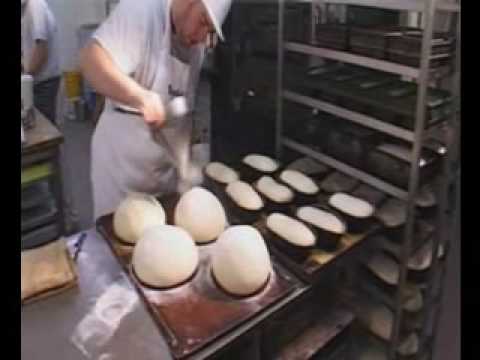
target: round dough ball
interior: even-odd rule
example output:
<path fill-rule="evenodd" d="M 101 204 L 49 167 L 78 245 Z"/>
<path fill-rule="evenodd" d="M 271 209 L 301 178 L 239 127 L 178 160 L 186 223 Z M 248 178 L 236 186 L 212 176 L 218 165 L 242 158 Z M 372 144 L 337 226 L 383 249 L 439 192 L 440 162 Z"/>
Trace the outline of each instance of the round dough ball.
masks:
<path fill-rule="evenodd" d="M 313 233 L 306 225 L 299 221 L 283 214 L 277 213 L 272 213 L 268 217 L 266 222 L 268 229 L 286 241 L 296 246 L 305 247 L 309 247 L 314 245 L 316 241 L 315 235 Z"/>
<path fill-rule="evenodd" d="M 224 230 L 227 224 L 225 211 L 222 205 L 215 195 L 203 188 L 199 187 L 195 187 L 182 195 L 175 209 L 174 218 L 175 225 L 182 227 L 188 232 L 196 242 L 201 243 L 209 242 L 215 240 Z"/>
<path fill-rule="evenodd" d="M 243 296 L 251 295 L 262 288 L 266 283 L 272 270 L 269 253 L 263 238 L 259 232 L 251 226 L 243 225 L 233 226 L 223 232 L 217 241 L 216 246 L 212 255 L 212 268 L 213 274 L 216 280 L 221 287 L 228 292 L 236 295 Z"/>
<path fill-rule="evenodd" d="M 206 166 L 205 171 L 208 176 L 216 181 L 224 184 L 228 184 L 237 181 L 239 178 L 238 174 L 234 170 L 220 162 L 212 162 Z"/>
<path fill-rule="evenodd" d="M 288 169 L 283 171 L 280 175 L 280 179 L 298 192 L 311 195 L 317 194 L 319 192 L 319 188 L 311 178 L 298 171 Z"/>
<path fill-rule="evenodd" d="M 166 221 L 165 211 L 159 202 L 152 196 L 134 193 L 128 195 L 121 203 L 114 214 L 113 221 L 113 225 L 115 233 L 120 239 L 128 243 L 135 244 L 143 234 L 145 230 L 154 226 L 164 225 Z"/>
<path fill-rule="evenodd" d="M 226 188 L 226 192 L 233 201 L 240 207 L 247 210 L 253 211 L 260 210 L 264 206 L 263 202 L 261 198 L 251 185 L 245 182 L 241 181 L 236 181 L 229 184 Z"/>
<path fill-rule="evenodd" d="M 278 169 L 279 165 L 276 161 L 266 156 L 257 154 L 249 154 L 242 159 L 243 163 L 261 172 L 270 173 L 274 172 Z"/>
<path fill-rule="evenodd" d="M 141 238 L 136 245 L 133 252 L 132 263 L 135 273 L 141 281 L 148 285 L 159 288 L 166 288 L 175 286 L 189 279 L 195 271 L 199 262 L 199 254 L 194 242 L 190 235 L 184 230 L 178 227 L 167 225 L 163 225 L 148 229 Z"/>

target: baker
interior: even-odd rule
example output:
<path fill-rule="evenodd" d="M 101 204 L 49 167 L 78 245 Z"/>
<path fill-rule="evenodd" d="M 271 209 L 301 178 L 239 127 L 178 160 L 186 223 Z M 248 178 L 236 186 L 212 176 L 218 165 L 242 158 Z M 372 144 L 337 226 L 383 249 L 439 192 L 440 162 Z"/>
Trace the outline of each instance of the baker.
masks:
<path fill-rule="evenodd" d="M 56 101 L 60 80 L 59 49 L 59 42 L 57 25 L 53 14 L 49 8 L 46 0 L 21 0 L 21 24 L 22 56 L 22 72 L 31 75 L 34 80 L 34 104 L 37 109 L 52 122 L 55 122 L 56 106 Z"/>
<path fill-rule="evenodd" d="M 113 212 L 127 193 L 133 191 L 154 194 L 168 193 L 174 190 L 176 185 L 176 172 L 165 146 L 153 139 L 151 129 L 161 129 L 164 139 L 172 144 L 180 138 L 179 134 L 192 125 L 190 121 L 167 121 L 166 106 L 172 98 L 180 94 L 185 95 L 190 110 L 194 103 L 194 96 L 206 48 L 216 43 L 216 36 L 223 40 L 221 26 L 230 8 L 231 0 L 121 0 L 112 13 L 94 34 L 92 39 L 81 52 L 80 58 L 81 68 L 84 76 L 98 92 L 106 97 L 106 104 L 93 136 L 92 145 L 91 175 L 95 219 L 105 214 Z"/>

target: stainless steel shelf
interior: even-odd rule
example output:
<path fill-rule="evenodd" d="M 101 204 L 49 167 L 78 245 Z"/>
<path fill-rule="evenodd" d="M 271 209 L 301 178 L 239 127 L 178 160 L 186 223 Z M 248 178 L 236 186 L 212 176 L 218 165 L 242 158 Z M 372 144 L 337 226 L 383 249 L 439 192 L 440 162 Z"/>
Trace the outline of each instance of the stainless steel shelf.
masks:
<path fill-rule="evenodd" d="M 366 67 L 377 70 L 410 77 L 415 79 L 419 77 L 420 72 L 418 68 L 411 67 L 391 62 L 358 55 L 347 52 L 318 47 L 294 42 L 285 42 L 284 49 L 289 51 L 326 58 Z"/>
<path fill-rule="evenodd" d="M 425 8 L 425 1 L 419 0 L 349 0 L 324 0 L 325 3 L 344 5 L 353 5 L 386 9 L 397 10 L 410 11 L 423 12 Z M 459 4 L 450 2 L 444 0 L 438 2 L 437 9 L 439 10 L 451 12 L 459 12 L 461 7 Z"/>
<path fill-rule="evenodd" d="M 411 131 L 376 119 L 363 114 L 348 110 L 344 108 L 294 92 L 286 90 L 283 90 L 283 96 L 284 98 L 293 102 L 315 108 L 364 126 L 387 134 L 403 140 L 413 142 L 414 140 L 414 133 Z"/>
<path fill-rule="evenodd" d="M 283 145 L 289 148 L 319 161 L 329 166 L 334 168 L 343 173 L 358 179 L 363 182 L 368 184 L 390 195 L 406 201 L 408 197 L 408 191 L 392 185 L 365 172 L 350 166 L 320 152 L 314 150 L 293 140 L 283 137 L 282 140 Z"/>

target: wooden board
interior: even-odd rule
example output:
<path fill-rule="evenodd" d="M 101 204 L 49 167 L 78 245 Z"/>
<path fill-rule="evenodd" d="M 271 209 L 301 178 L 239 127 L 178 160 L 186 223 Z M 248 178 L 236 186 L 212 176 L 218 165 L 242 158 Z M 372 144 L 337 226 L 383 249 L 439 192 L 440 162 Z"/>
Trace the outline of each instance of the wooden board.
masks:
<path fill-rule="evenodd" d="M 216 243 L 199 246 L 200 256 L 200 265 L 194 277 L 186 283 L 176 288 L 165 290 L 158 290 L 145 286 L 138 281 L 132 271 L 130 264 L 133 247 L 120 243 L 113 230 L 112 214 L 98 219 L 97 228 L 107 242 L 145 302 L 152 316 L 169 345 L 172 355 L 178 359 L 188 358 L 213 341 L 244 323 L 293 292 L 300 284 L 297 280 L 281 267 L 274 257 L 272 257 L 273 271 L 266 287 L 257 294 L 247 298 L 237 298 L 229 295 L 217 287 L 211 276 L 210 259 L 211 253 Z"/>

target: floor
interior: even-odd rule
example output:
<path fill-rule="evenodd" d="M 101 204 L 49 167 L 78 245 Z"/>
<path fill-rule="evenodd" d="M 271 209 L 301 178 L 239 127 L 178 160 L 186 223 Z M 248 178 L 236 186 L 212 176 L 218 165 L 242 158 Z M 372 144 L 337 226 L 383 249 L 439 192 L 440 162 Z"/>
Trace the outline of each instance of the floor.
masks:
<path fill-rule="evenodd" d="M 77 231 L 92 227 L 92 210 L 91 189 L 89 172 L 90 156 L 90 142 L 94 128 L 91 123 L 72 120 L 66 120 L 63 126 L 63 130 L 66 139 L 65 146 L 65 193 L 71 195 L 68 200 L 73 211 L 73 216 L 77 224 Z M 460 359 L 460 243 L 459 239 L 452 245 L 444 293 L 442 318 L 441 318 L 435 353 L 435 360 L 455 360 Z M 200 120 L 199 130 L 207 128 L 209 116 L 209 89 L 206 81 L 200 84 L 197 115 Z M 200 130 L 196 138 L 204 141 L 208 139 L 208 133 Z"/>

